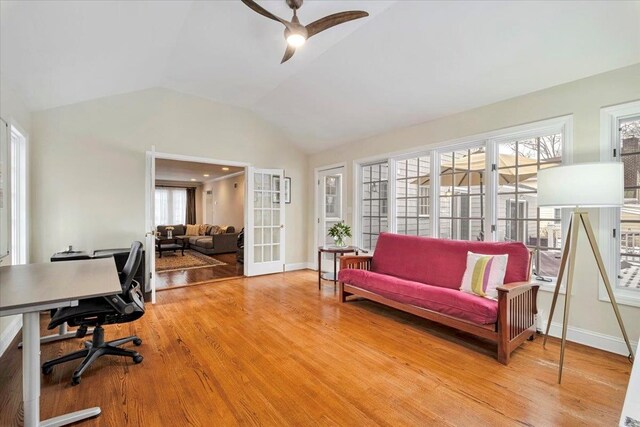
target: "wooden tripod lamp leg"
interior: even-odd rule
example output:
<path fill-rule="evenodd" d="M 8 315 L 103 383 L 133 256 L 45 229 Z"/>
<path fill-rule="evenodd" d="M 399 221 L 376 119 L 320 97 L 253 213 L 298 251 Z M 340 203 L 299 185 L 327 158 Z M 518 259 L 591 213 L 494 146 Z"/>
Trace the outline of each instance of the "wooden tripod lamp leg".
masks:
<path fill-rule="evenodd" d="M 612 306 L 621 330 L 632 361 L 634 357 L 634 353 L 623 322 L 615 297 L 611 284 L 606 271 L 599 247 L 595 238 L 588 214 L 589 213 L 581 213 L 580 218 L 586 232 L 592 251 L 597 263 L 600 274 L 603 280 Z"/>
<path fill-rule="evenodd" d="M 570 304 L 572 289 L 575 267 L 575 260 L 577 251 L 577 247 L 579 224 L 576 224 L 577 221 L 572 221 L 573 225 L 571 232 L 571 238 L 570 243 L 571 249 L 569 254 L 568 267 L 568 273 L 564 307 L 562 334 L 559 367 L 558 383 L 561 384 L 565 348 L 566 344 L 566 336 L 568 324 L 570 308 Z M 572 216 L 574 220 L 575 220 L 575 212 Z"/>
<path fill-rule="evenodd" d="M 548 320 L 546 330 L 543 341 L 543 348 L 546 348 L 546 344 L 548 336 L 560 289 L 566 266 L 568 259 L 568 255 L 570 247 L 570 239 L 573 222 L 573 216 L 572 214 L 569 224 L 566 235 L 564 248 L 562 254 L 559 272 L 554 292 Z"/>

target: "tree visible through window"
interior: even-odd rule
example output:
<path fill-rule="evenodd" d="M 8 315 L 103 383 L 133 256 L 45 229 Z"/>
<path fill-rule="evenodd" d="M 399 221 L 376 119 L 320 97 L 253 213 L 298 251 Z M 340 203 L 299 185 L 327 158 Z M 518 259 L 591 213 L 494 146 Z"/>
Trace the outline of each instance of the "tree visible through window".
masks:
<path fill-rule="evenodd" d="M 496 166 L 498 175 L 498 205 L 497 220 L 498 241 L 521 241 L 534 251 L 534 268 L 537 274 L 548 277 L 556 277 L 559 269 L 562 232 L 560 210 L 552 208 L 539 208 L 537 204 L 537 176 L 538 170 L 562 164 L 562 135 L 558 133 L 519 140 L 512 140 L 498 145 L 498 162 Z"/>

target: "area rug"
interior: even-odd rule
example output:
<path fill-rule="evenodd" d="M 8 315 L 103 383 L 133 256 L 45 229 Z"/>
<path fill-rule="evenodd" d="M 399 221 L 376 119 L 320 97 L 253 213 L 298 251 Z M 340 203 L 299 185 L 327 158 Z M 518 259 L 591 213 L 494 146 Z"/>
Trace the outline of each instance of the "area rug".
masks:
<path fill-rule="evenodd" d="M 179 250 L 174 253 L 172 252 L 163 252 L 162 258 L 156 257 L 156 272 L 164 272 L 184 270 L 207 267 L 212 267 L 226 265 L 226 263 L 195 251 L 186 250 L 183 257 Z"/>

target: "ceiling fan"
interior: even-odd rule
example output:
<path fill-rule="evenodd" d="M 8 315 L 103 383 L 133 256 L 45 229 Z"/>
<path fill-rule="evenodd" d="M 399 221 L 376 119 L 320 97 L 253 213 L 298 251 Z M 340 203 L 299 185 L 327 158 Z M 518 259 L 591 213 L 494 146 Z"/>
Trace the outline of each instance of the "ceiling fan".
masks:
<path fill-rule="evenodd" d="M 287 5 L 293 10 L 293 16 L 290 22 L 276 16 L 260 6 L 253 0 L 241 0 L 243 3 L 256 12 L 266 17 L 279 22 L 285 26 L 284 36 L 287 41 L 287 47 L 281 62 L 282 64 L 291 58 L 295 52 L 296 48 L 302 46 L 307 39 L 325 30 L 340 24 L 353 20 L 369 16 L 368 12 L 360 11 L 348 11 L 332 14 L 311 23 L 305 26 L 301 24 L 297 16 L 297 10 L 303 5 L 303 0 L 286 0 Z"/>

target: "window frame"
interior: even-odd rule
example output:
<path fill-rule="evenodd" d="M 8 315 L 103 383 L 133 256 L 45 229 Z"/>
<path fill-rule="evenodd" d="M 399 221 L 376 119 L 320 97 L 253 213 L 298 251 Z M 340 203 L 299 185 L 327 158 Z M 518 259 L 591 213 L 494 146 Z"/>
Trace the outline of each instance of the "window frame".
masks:
<path fill-rule="evenodd" d="M 388 161 L 388 186 L 387 203 L 389 207 L 387 216 L 389 232 L 397 232 L 396 211 L 396 161 L 429 155 L 431 160 L 430 171 L 431 176 L 429 189 L 431 236 L 439 236 L 440 211 L 440 176 L 439 171 L 441 154 L 448 152 L 473 148 L 484 145 L 485 149 L 485 174 L 486 178 L 485 201 L 485 241 L 497 241 L 497 210 L 498 196 L 497 192 L 498 172 L 492 168 L 498 161 L 498 144 L 517 139 L 526 139 L 559 132 L 562 136 L 562 164 L 567 165 L 573 163 L 573 114 L 553 118 L 441 142 L 353 160 L 353 226 L 356 246 L 362 247 L 361 234 L 361 210 L 360 199 L 362 192 L 362 166 Z M 550 281 L 538 281 L 541 290 L 551 292 L 555 290 L 555 278 Z M 570 215 L 570 209 L 562 209 L 561 219 L 563 230 L 567 227 Z M 559 293 L 565 293 L 562 286 Z M 563 235 L 563 245 L 566 240 Z"/>
<path fill-rule="evenodd" d="M 30 241 L 29 208 L 30 210 L 29 191 L 29 134 L 11 117 L 7 123 L 7 159 L 8 166 L 6 172 L 8 181 L 6 199 L 8 203 L 7 229 L 8 235 L 8 258 L 12 265 L 25 264 L 29 262 Z M 17 153 L 14 141 L 14 133 L 19 140 Z M 18 182 L 14 181 L 14 171 L 20 175 Z M 18 220 L 14 217 L 18 212 Z M 18 242 L 13 241 L 17 238 Z"/>
<path fill-rule="evenodd" d="M 186 208 L 183 215 L 184 217 L 184 221 L 180 222 L 173 221 L 173 212 L 175 211 L 174 200 L 174 193 L 179 192 L 185 192 L 185 205 L 186 203 L 186 197 L 187 187 L 174 186 L 162 185 L 156 185 L 154 191 L 154 196 L 156 203 L 154 203 L 155 213 L 154 211 L 154 216 L 157 215 L 158 210 L 159 206 L 157 202 L 157 198 L 158 190 L 165 191 L 167 192 L 167 203 L 166 210 L 167 208 L 168 219 L 167 224 L 162 224 L 160 223 L 155 225 L 171 225 L 182 224 L 186 225 Z M 153 218 L 157 221 L 157 216 Z"/>
<path fill-rule="evenodd" d="M 395 173 L 395 163 L 393 163 L 393 170 L 391 160 L 384 157 L 372 159 L 368 161 L 364 160 L 356 165 L 354 161 L 354 178 L 355 182 L 354 189 L 354 208 L 353 234 L 356 246 L 373 252 L 374 248 L 369 248 L 364 245 L 363 236 L 363 226 L 362 222 L 363 216 L 363 208 L 361 204 L 364 194 L 363 168 L 375 165 L 380 165 L 387 164 L 387 171 L 386 190 L 387 194 L 385 207 L 386 215 L 382 215 L 382 202 L 379 206 L 379 215 L 375 218 L 387 218 L 387 232 L 392 230 L 391 220 L 392 216 L 392 209 L 389 209 L 391 197 L 395 197 L 395 190 L 389 186 L 389 178 L 392 172 Z M 375 182 L 383 183 L 381 179 Z M 378 192 L 382 190 L 381 185 Z M 374 218 L 371 214 L 369 218 Z M 381 201 L 381 198 L 375 200 Z"/>
<path fill-rule="evenodd" d="M 620 289 L 618 285 L 618 267 L 620 263 L 620 229 L 620 208 L 600 208 L 600 225 L 598 235 L 599 245 L 606 270 L 611 282 L 616 300 L 619 304 L 640 307 L 640 291 Z M 634 101 L 601 109 L 600 120 L 600 160 L 604 162 L 621 161 L 621 156 L 619 132 L 619 122 L 627 118 L 640 116 L 640 101 Z M 603 279 L 599 278 L 598 295 L 600 301 L 610 302 Z"/>

